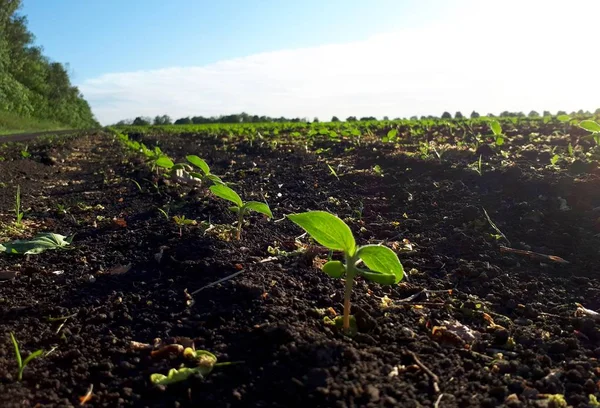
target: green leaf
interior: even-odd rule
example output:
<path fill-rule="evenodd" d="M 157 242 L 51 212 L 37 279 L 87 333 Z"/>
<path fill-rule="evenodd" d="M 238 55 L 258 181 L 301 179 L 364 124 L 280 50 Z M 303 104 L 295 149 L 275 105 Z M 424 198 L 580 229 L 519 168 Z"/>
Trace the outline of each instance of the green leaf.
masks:
<path fill-rule="evenodd" d="M 22 358 L 20 352 L 18 343 L 13 333 L 11 331 L 10 333 L 11 341 L 12 341 L 16 359 L 19 367 L 19 369 L 23 366 L 22 362 Z"/>
<path fill-rule="evenodd" d="M 579 123 L 579 127 L 580 127 L 590 132 L 595 133 L 600 133 L 600 124 L 592 120 L 584 120 Z"/>
<path fill-rule="evenodd" d="M 32 360 L 36 358 L 41 356 L 43 354 L 44 350 L 40 349 L 32 353 L 27 357 L 25 359 L 23 362 L 23 366 L 25 366 Z"/>
<path fill-rule="evenodd" d="M 212 174 L 209 174 L 205 176 L 214 183 L 217 184 L 224 184 L 224 182 L 219 177 Z"/>
<path fill-rule="evenodd" d="M 555 154 L 551 159 L 550 161 L 552 165 L 555 165 L 557 163 L 560 158 L 561 157 L 557 154 Z"/>
<path fill-rule="evenodd" d="M 384 275 L 391 276 L 391 282 L 387 283 L 389 278 L 380 277 L 375 275 L 371 276 L 370 274 L 360 273 L 368 279 L 374 280 L 379 283 L 390 284 L 394 284 L 399 282 L 402 280 L 404 272 L 403 268 L 396 254 L 388 247 L 377 245 L 365 245 L 358 249 L 357 255 L 370 270 Z M 382 280 L 381 282 L 377 280 Z"/>
<path fill-rule="evenodd" d="M 322 271 L 328 275 L 333 278 L 340 278 L 345 274 L 346 270 L 344 264 L 340 261 L 335 260 L 327 262 L 322 268 Z"/>
<path fill-rule="evenodd" d="M 330 249 L 343 251 L 350 255 L 354 255 L 356 248 L 355 240 L 351 231 L 347 224 L 335 215 L 325 211 L 311 211 L 302 213 L 288 215 L 287 217 L 306 231 L 319 243 Z"/>
<path fill-rule="evenodd" d="M 491 129 L 493 133 L 493 134 L 497 136 L 502 134 L 502 129 L 500 123 L 496 120 L 491 120 L 489 123 Z"/>
<path fill-rule="evenodd" d="M 397 136 L 398 130 L 396 129 L 390 129 L 392 130 L 388 131 L 387 136 L 388 140 L 395 140 Z"/>
<path fill-rule="evenodd" d="M 366 279 L 382 285 L 391 285 L 395 284 L 395 276 L 388 274 L 384 274 L 377 272 L 365 270 L 360 270 L 359 268 L 358 273 Z"/>
<path fill-rule="evenodd" d="M 243 207 L 243 202 L 240 196 L 233 190 L 227 186 L 223 184 L 215 184 L 208 189 L 218 197 L 232 202 L 239 207 Z"/>
<path fill-rule="evenodd" d="M 234 213 L 238 213 L 240 211 L 240 207 L 236 206 L 232 206 L 227 208 Z"/>
<path fill-rule="evenodd" d="M 170 369 L 167 376 L 159 373 L 152 374 L 150 377 L 150 381 L 154 384 L 159 385 L 167 385 L 187 380 L 191 376 L 197 373 L 202 375 L 198 367 L 192 368 L 183 367 L 178 370 L 176 369 Z"/>
<path fill-rule="evenodd" d="M 156 166 L 163 168 L 168 169 L 172 168 L 174 165 L 173 161 L 168 157 L 166 156 L 161 156 L 154 162 Z"/>
<path fill-rule="evenodd" d="M 557 120 L 561 122 L 567 122 L 571 120 L 571 117 L 568 115 L 562 114 L 564 115 L 561 115 L 557 116 Z"/>
<path fill-rule="evenodd" d="M 343 330 L 343 316 L 336 316 L 333 320 L 326 315 L 323 319 L 324 324 L 332 326 L 341 331 Z M 351 337 L 358 333 L 358 327 L 357 322 L 355 316 L 351 315 L 350 314 L 349 319 L 350 327 L 348 332 L 345 334 Z"/>
<path fill-rule="evenodd" d="M 254 201 L 250 201 L 245 204 L 243 208 L 255 211 L 265 215 L 270 218 L 273 218 L 273 216 L 268 204 L 260 202 Z"/>
<path fill-rule="evenodd" d="M 501 146 L 504 145 L 504 138 L 502 136 L 498 136 L 495 141 L 497 146 Z"/>
<path fill-rule="evenodd" d="M 190 163 L 201 169 L 204 173 L 206 175 L 210 174 L 210 169 L 208 165 L 205 160 L 202 159 L 196 155 L 189 155 L 185 157 Z"/>
<path fill-rule="evenodd" d="M 4 249 L 2 250 L 7 253 L 18 254 L 38 254 L 51 249 L 56 249 L 68 246 L 71 243 L 72 237 L 67 237 L 59 234 L 51 233 L 40 233 L 31 240 L 17 240 L 1 245 Z"/>

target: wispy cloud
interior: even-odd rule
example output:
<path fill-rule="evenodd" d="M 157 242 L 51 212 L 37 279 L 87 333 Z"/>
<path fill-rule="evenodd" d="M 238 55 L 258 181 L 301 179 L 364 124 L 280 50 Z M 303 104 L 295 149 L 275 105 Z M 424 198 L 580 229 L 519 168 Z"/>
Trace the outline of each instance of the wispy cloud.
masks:
<path fill-rule="evenodd" d="M 367 115 L 394 117 L 460 111 L 499 112 L 503 110 L 559 110 L 595 109 L 600 107 L 600 83 L 598 79 L 600 56 L 597 46 L 597 20 L 600 10 L 598 0 L 551 1 L 463 1 L 446 20 L 425 24 L 421 27 L 373 36 L 363 41 L 265 53 L 194 67 L 173 67 L 149 71 L 109 73 L 79 84 L 99 120 L 106 124 L 139 115 L 153 116 L 166 113 L 175 118 L 191 115 L 213 115 L 243 112 L 280 116 L 328 119 L 332 116 Z"/>

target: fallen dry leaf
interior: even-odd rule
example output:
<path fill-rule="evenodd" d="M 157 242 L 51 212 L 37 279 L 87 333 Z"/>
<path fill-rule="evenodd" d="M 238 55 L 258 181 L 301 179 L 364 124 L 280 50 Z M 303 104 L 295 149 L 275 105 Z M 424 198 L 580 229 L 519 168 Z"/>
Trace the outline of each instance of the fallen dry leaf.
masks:
<path fill-rule="evenodd" d="M 93 395 L 92 393 L 93 391 L 93 384 L 91 384 L 86 394 L 83 396 L 79 398 L 80 402 L 80 406 L 82 406 L 86 404 L 86 403 L 90 401 Z"/>

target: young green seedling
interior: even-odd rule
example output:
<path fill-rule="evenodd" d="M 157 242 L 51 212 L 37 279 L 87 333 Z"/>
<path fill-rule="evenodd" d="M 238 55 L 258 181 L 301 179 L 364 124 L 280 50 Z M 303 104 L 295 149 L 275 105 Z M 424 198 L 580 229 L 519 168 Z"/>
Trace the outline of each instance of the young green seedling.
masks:
<path fill-rule="evenodd" d="M 175 223 L 179 228 L 179 234 L 181 238 L 182 236 L 183 227 L 189 225 L 195 225 L 198 223 L 194 220 L 185 218 L 185 215 L 177 216 L 177 215 L 173 217 L 173 219 Z"/>
<path fill-rule="evenodd" d="M 23 360 L 20 352 L 18 343 L 13 333 L 11 331 L 10 335 L 13 345 L 16 359 L 18 366 L 18 375 L 17 377 L 18 381 L 21 381 L 23 376 L 23 372 L 28 363 L 34 359 L 41 356 L 43 354 L 43 350 L 38 350 L 32 353 L 24 360 Z"/>
<path fill-rule="evenodd" d="M 21 200 L 20 185 L 17 185 L 17 188 L 15 198 L 15 202 L 14 209 L 16 218 L 15 221 L 15 226 L 17 227 L 21 227 L 24 214 L 21 210 Z"/>
<path fill-rule="evenodd" d="M 592 133 L 592 137 L 597 145 L 600 145 L 600 124 L 592 120 L 584 120 L 579 123 L 579 127 L 580 127 Z"/>
<path fill-rule="evenodd" d="M 237 241 L 241 239 L 241 234 L 244 214 L 250 210 L 263 214 L 270 218 L 274 217 L 267 203 L 265 203 L 254 201 L 243 202 L 241 198 L 234 190 L 223 184 L 215 184 L 208 189 L 218 197 L 230 201 L 236 205 L 228 208 L 238 214 L 238 224 L 236 237 Z"/>
<path fill-rule="evenodd" d="M 217 176 L 211 173 L 208 165 L 205 160 L 202 159 L 195 155 L 189 155 L 185 157 L 187 161 L 200 169 L 202 173 L 193 172 L 189 173 L 194 177 L 201 179 L 207 179 L 216 184 L 223 184 L 222 180 Z"/>
<path fill-rule="evenodd" d="M 500 146 L 504 144 L 504 137 L 500 123 L 496 120 L 492 120 L 489 122 L 490 128 L 495 138 L 495 142 L 497 146 Z"/>
<path fill-rule="evenodd" d="M 355 276 L 361 276 L 368 280 L 381 284 L 388 285 L 396 284 L 402 280 L 404 272 L 403 267 L 395 253 L 387 247 L 378 245 L 371 245 L 357 246 L 353 235 L 347 224 L 335 215 L 324 211 L 311 211 L 287 216 L 290 220 L 302 228 L 314 239 L 320 244 L 332 250 L 343 251 L 345 262 L 334 260 L 327 262 L 322 269 L 326 274 L 334 278 L 340 278 L 346 276 L 344 301 L 343 328 L 347 334 L 350 329 L 350 300 Z M 366 268 L 359 267 L 362 263 Z"/>

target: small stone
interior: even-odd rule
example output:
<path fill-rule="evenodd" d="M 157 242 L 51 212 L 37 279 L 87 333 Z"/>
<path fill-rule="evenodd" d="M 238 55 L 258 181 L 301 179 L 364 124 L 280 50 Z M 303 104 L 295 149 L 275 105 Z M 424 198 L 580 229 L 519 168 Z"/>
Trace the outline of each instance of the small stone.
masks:
<path fill-rule="evenodd" d="M 369 384 L 366 388 L 366 392 L 368 395 L 371 402 L 375 402 L 379 401 L 380 397 L 380 393 L 379 389 L 374 386 Z"/>

